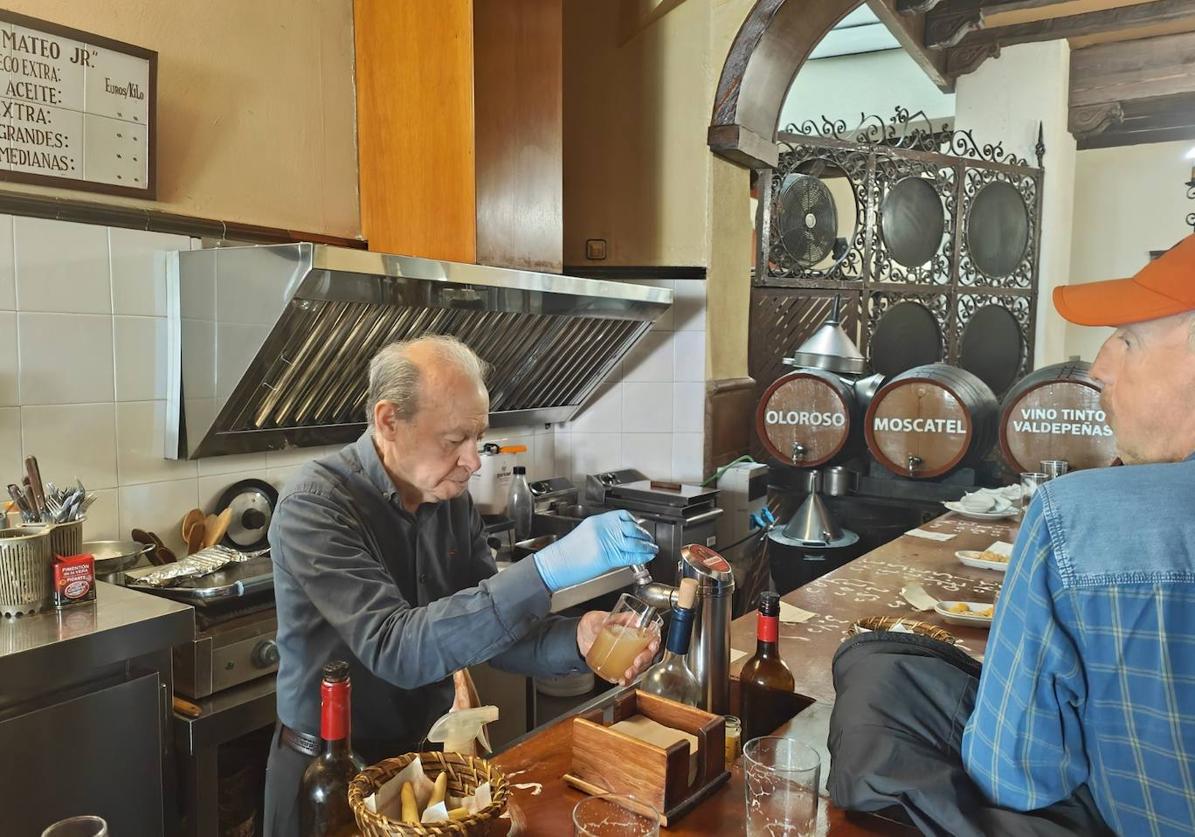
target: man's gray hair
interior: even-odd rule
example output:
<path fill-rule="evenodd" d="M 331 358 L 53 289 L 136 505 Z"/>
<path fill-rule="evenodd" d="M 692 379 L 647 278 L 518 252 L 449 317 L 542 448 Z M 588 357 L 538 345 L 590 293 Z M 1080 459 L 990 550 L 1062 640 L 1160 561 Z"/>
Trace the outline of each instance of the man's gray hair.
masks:
<path fill-rule="evenodd" d="M 483 386 L 489 367 L 465 344 L 455 337 L 447 335 L 429 335 L 413 339 L 395 342 L 385 346 L 376 353 L 369 363 L 369 382 L 367 402 L 367 420 L 372 427 L 375 404 L 384 401 L 394 404 L 399 418 L 409 421 L 417 412 L 421 371 L 419 363 L 410 357 L 410 348 L 426 347 L 434 353 L 438 360 L 457 369 Z"/>

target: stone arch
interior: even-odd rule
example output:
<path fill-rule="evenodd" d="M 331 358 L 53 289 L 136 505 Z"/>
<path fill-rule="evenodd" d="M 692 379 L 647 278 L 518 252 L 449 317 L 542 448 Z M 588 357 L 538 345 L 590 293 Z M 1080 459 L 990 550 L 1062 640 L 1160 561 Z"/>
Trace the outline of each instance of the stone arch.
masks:
<path fill-rule="evenodd" d="M 735 37 L 718 83 L 707 141 L 713 153 L 752 168 L 776 166 L 779 152 L 775 137 L 780 113 L 791 82 L 813 49 L 828 31 L 859 4 L 861 0 L 757 0 Z"/>

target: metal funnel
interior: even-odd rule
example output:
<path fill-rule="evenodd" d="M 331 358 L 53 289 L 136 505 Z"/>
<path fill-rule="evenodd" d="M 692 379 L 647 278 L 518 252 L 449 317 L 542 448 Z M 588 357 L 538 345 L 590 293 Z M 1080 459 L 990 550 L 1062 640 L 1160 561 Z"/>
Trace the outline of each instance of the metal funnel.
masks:
<path fill-rule="evenodd" d="M 841 296 L 835 296 L 831 312 L 823 323 L 798 349 L 794 354 L 783 361 L 788 366 L 820 369 L 841 374 L 861 375 L 867 371 L 867 364 L 854 342 L 841 327 L 840 309 L 841 305 Z"/>
<path fill-rule="evenodd" d="M 858 535 L 852 531 L 841 528 L 827 508 L 820 495 L 820 473 L 815 471 L 811 474 L 808 485 L 810 490 L 806 499 L 782 530 L 772 532 L 769 537 L 779 543 L 792 546 L 825 547 L 835 547 L 848 546 L 858 541 Z"/>

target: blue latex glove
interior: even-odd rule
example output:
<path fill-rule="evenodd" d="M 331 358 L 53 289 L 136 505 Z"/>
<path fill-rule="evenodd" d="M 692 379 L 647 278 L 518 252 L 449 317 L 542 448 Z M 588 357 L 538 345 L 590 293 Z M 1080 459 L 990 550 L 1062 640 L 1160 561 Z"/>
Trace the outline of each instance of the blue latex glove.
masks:
<path fill-rule="evenodd" d="M 628 511 L 615 511 L 587 518 L 571 532 L 533 555 L 536 566 L 546 586 L 553 592 L 587 581 L 615 569 L 635 564 L 646 564 L 654 558 L 658 551 L 658 547 L 643 528 L 636 523 Z"/>

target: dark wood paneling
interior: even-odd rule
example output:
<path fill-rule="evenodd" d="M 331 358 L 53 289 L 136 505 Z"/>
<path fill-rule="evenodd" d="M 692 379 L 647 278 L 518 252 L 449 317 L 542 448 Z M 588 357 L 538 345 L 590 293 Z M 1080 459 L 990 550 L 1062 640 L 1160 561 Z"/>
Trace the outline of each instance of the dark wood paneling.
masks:
<path fill-rule="evenodd" d="M 362 229 L 373 250 L 468 262 L 475 262 L 476 238 L 473 102 L 473 5 L 471 0 L 438 0 L 433 12 L 424 0 L 355 0 L 354 16 L 359 183 Z"/>
<path fill-rule="evenodd" d="M 560 272 L 563 265 L 563 204 L 562 13 L 561 0 L 475 0 L 473 29 L 475 72 L 477 260 L 484 264 Z"/>
<path fill-rule="evenodd" d="M 1093 35 L 1195 17 L 1195 4 L 1188 0 L 1155 0 L 1151 2 L 1000 27 L 979 30 L 968 35 L 962 43 L 998 43 L 1003 46 L 1021 43 L 1037 42 Z"/>
<path fill-rule="evenodd" d="M 757 398 L 755 379 L 748 377 L 710 381 L 706 386 L 705 447 L 705 461 L 704 472 L 708 473 L 717 468 L 750 451 L 752 443 L 752 429 Z"/>

